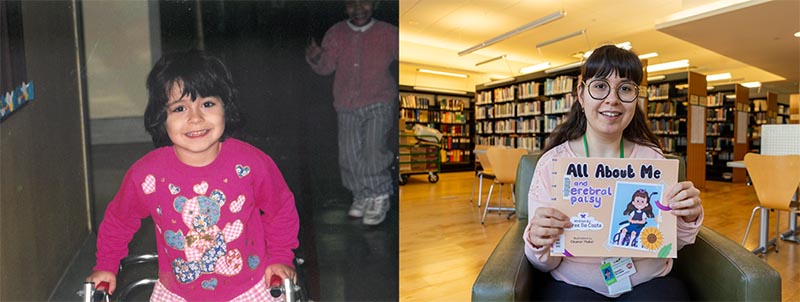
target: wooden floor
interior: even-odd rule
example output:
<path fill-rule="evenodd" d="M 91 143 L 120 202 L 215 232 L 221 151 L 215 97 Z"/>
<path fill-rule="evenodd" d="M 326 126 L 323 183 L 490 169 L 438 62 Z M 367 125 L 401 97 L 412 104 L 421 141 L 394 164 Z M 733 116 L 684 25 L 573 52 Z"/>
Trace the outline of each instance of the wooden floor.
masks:
<path fill-rule="evenodd" d="M 479 224 L 483 208 L 478 208 L 475 201 L 471 202 L 470 198 L 474 177 L 472 172 L 439 173 L 440 179 L 436 184 L 429 183 L 425 175 L 412 175 L 406 185 L 400 186 L 400 301 L 469 301 L 471 297 L 471 287 L 485 261 L 510 224 L 505 215 L 489 212 L 484 225 Z M 705 225 L 721 233 L 736 242 L 741 242 L 751 212 L 757 201 L 753 188 L 741 183 L 708 182 L 701 194 L 705 211 Z M 782 301 L 800 301 L 800 246 L 794 243 L 779 241 L 777 254 L 771 249 L 762 259 L 777 270 L 782 275 Z M 745 246 L 748 250 L 758 246 L 758 218 L 756 218 Z M 787 230 L 787 213 L 781 213 L 781 231 Z M 484 181 L 484 200 L 491 182 Z M 774 213 L 769 223 L 774 227 Z M 511 197 L 507 191 L 504 197 Z M 506 199 L 506 203 L 510 206 L 510 200 Z M 774 234 L 774 228 L 769 231 Z"/>

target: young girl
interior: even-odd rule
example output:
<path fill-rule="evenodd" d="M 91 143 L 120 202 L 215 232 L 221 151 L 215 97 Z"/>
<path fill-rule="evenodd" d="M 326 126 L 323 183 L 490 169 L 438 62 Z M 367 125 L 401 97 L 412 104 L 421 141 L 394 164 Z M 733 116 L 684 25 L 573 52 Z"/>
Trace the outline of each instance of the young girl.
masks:
<path fill-rule="evenodd" d="M 650 196 L 645 189 L 639 189 L 632 194 L 631 201 L 623 212 L 623 215 L 628 215 L 627 223 L 629 223 L 626 227 L 622 229 L 618 239 L 618 244 L 623 244 L 627 243 L 633 246 L 637 234 L 639 234 L 646 223 L 646 218 L 655 218 L 652 206 L 650 203 Z M 626 241 L 624 240 L 626 233 L 630 233 L 630 240 Z"/>
<path fill-rule="evenodd" d="M 146 80 L 149 97 L 145 115 L 145 125 L 157 148 L 138 160 L 127 172 L 119 191 L 108 207 L 98 232 L 96 266 L 87 281 L 109 283 L 109 293 L 116 289 L 116 275 L 120 260 L 128 254 L 127 246 L 143 219 L 150 215 L 155 223 L 159 265 L 158 279 L 150 301 L 265 301 L 271 299 L 266 283 L 273 274 L 286 278 L 295 278 L 292 249 L 297 248 L 298 219 L 293 196 L 273 160 L 258 149 L 230 136 L 239 128 L 240 120 L 235 101 L 236 92 L 230 73 L 219 59 L 198 51 L 165 55 L 154 66 Z"/>
<path fill-rule="evenodd" d="M 596 48 L 583 66 L 579 80 L 577 98 L 565 122 L 558 126 L 549 137 L 546 150 L 537 163 L 529 193 L 529 212 L 531 216 L 524 235 L 526 255 L 532 265 L 540 271 L 549 272 L 552 277 L 538 294 L 540 299 L 572 301 L 585 300 L 611 300 L 618 297 L 622 300 L 662 300 L 685 301 L 688 297 L 681 281 L 668 275 L 672 267 L 672 259 L 642 258 L 632 259 L 636 272 L 630 276 L 631 291 L 624 293 L 615 290 L 612 294 L 599 268 L 603 259 L 590 257 L 550 257 L 550 248 L 564 229 L 572 227 L 568 216 L 550 206 L 550 196 L 552 159 L 556 157 L 583 157 L 664 158 L 658 140 L 650 131 L 643 111 L 637 103 L 639 88 L 643 75 L 641 62 L 634 53 L 611 45 Z M 678 249 L 694 241 L 702 221 L 702 210 L 699 192 L 690 181 L 683 181 L 667 190 L 664 197 L 673 214 L 677 216 Z"/>

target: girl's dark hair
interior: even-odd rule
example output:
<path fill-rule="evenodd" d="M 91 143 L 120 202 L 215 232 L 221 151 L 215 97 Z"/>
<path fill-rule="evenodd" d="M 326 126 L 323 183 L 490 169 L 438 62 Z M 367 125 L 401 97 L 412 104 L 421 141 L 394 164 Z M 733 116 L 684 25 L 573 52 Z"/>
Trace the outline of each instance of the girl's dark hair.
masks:
<path fill-rule="evenodd" d="M 165 125 L 167 113 L 166 106 L 169 99 L 169 93 L 174 85 L 182 85 L 182 97 L 189 95 L 193 101 L 200 97 L 208 97 L 215 96 L 220 98 L 223 104 L 225 119 L 225 129 L 221 141 L 238 133 L 243 122 L 236 104 L 237 92 L 230 73 L 224 64 L 219 58 L 198 50 L 192 50 L 183 52 L 176 52 L 162 56 L 154 66 L 147 77 L 146 86 L 148 93 L 148 102 L 145 110 L 144 119 L 145 128 L 152 138 L 155 147 L 171 146 L 173 143 L 168 136 Z"/>
<path fill-rule="evenodd" d="M 594 50 L 581 68 L 582 79 L 587 80 L 593 78 L 605 78 L 616 72 L 619 77 L 628 79 L 638 84 L 642 82 L 643 74 L 642 64 L 637 55 L 632 52 L 613 45 L 605 45 Z M 587 122 L 580 103 L 576 101 L 572 105 L 565 121 L 556 127 L 548 137 L 545 152 L 567 141 L 579 138 L 586 132 Z M 623 137 L 632 142 L 653 148 L 663 154 L 658 138 L 649 129 L 644 111 L 637 104 L 631 123 L 623 130 Z M 585 88 L 582 83 L 578 83 L 578 95 Z"/>
<path fill-rule="evenodd" d="M 650 202 L 650 196 L 645 189 L 639 189 L 632 195 L 631 200 L 628 204 L 626 208 L 627 209 L 623 211 L 623 215 L 627 215 L 632 212 L 636 210 L 635 205 L 634 207 L 633 202 L 636 197 L 640 197 L 644 198 L 647 202 L 647 206 L 641 210 L 650 218 L 654 218 L 653 208 Z"/>

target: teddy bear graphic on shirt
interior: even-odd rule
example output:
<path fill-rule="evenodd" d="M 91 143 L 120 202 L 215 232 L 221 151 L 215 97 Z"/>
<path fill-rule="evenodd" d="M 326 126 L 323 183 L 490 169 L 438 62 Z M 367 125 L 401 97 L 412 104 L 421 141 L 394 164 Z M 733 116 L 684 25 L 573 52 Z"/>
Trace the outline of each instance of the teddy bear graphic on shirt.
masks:
<path fill-rule="evenodd" d="M 203 274 L 215 273 L 228 276 L 236 275 L 241 271 L 243 264 L 242 255 L 238 249 L 228 249 L 226 244 L 237 239 L 241 234 L 244 227 L 240 219 L 230 223 L 226 223 L 222 229 L 217 225 L 220 217 L 220 211 L 226 202 L 226 195 L 220 190 L 213 190 L 209 195 L 205 195 L 208 185 L 205 181 L 194 186 L 194 190 L 198 195 L 190 199 L 182 195 L 177 197 L 173 203 L 174 209 L 181 214 L 182 221 L 190 230 L 184 235 L 182 230 L 175 231 L 167 230 L 164 234 L 167 244 L 174 249 L 183 250 L 186 258 L 176 258 L 171 262 L 172 269 L 178 281 L 182 283 L 189 283 L 197 279 Z M 234 202 L 241 201 L 241 197 Z"/>

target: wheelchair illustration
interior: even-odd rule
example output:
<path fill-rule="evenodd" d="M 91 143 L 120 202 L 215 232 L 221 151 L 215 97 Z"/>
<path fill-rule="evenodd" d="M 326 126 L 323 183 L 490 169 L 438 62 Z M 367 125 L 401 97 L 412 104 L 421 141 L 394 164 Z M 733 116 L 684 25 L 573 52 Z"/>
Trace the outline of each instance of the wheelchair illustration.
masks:
<path fill-rule="evenodd" d="M 620 227 L 617 232 L 612 239 L 612 243 L 616 245 L 624 246 L 639 247 L 638 240 L 640 236 L 639 236 L 646 223 L 640 224 L 636 224 L 631 228 L 628 227 L 632 225 L 629 221 L 620 222 Z"/>

